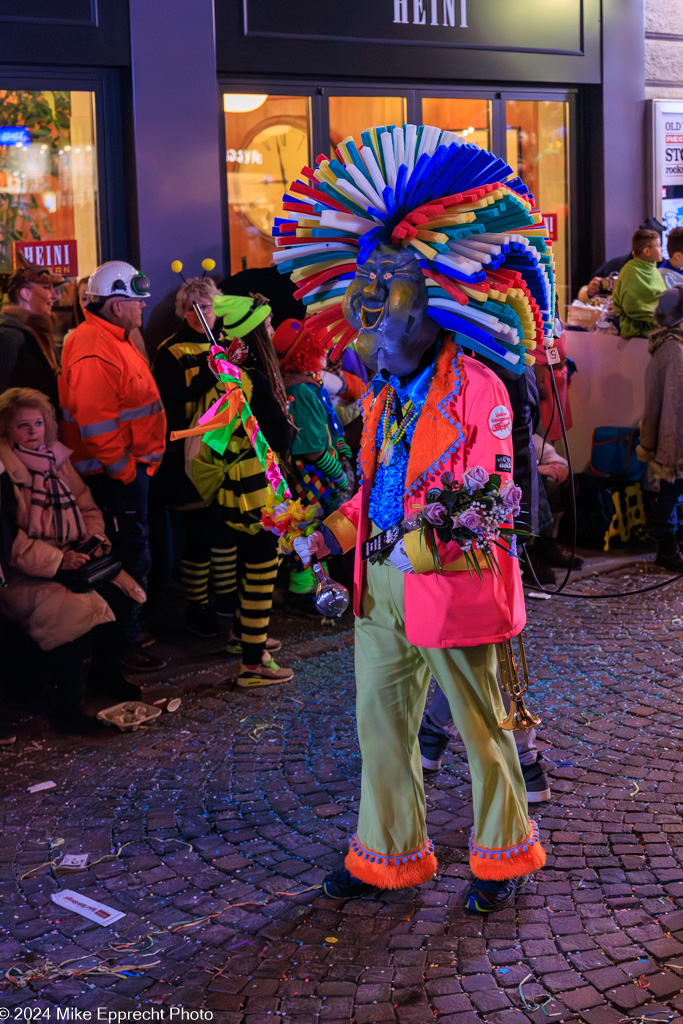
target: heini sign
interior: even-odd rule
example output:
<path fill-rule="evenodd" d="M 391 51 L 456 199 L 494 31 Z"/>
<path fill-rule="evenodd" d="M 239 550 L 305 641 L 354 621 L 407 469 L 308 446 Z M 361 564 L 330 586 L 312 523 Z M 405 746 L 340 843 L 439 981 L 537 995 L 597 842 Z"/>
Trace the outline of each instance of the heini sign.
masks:
<path fill-rule="evenodd" d="M 20 253 L 27 261 L 35 266 L 47 269 L 67 277 L 78 277 L 77 243 L 75 239 L 58 240 L 47 242 L 24 241 L 12 243 L 12 255 L 13 269 L 17 269 L 17 254 Z"/>
<path fill-rule="evenodd" d="M 393 23 L 398 24 L 429 25 L 433 26 L 456 27 L 456 0 L 394 0 L 394 12 Z M 460 8 L 457 12 L 460 28 L 467 28 L 467 6 L 468 0 L 457 0 Z"/>
<path fill-rule="evenodd" d="M 450 47 L 465 50 L 493 50 L 522 53 L 555 53 L 581 56 L 584 52 L 584 6 L 589 0 L 442 0 L 344 0 L 343 4 L 314 0 L 242 0 L 245 36 L 342 42 L 361 42 L 376 46 Z"/>

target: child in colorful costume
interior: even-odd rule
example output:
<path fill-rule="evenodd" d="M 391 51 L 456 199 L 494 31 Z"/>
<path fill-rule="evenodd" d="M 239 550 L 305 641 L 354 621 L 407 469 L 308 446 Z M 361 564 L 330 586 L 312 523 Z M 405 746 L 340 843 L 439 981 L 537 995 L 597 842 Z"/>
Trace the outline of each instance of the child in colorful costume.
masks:
<path fill-rule="evenodd" d="M 291 445 L 291 484 L 294 494 L 306 504 L 318 504 L 324 515 L 339 507 L 352 493 L 347 471 L 342 459 L 350 460 L 352 455 L 330 397 L 322 382 L 321 373 L 326 364 L 325 344 L 312 336 L 305 324 L 293 318 L 280 323 L 273 337 L 273 344 L 278 354 L 287 394 L 289 412 L 297 429 L 297 434 Z M 312 611 L 313 605 L 310 595 L 315 591 L 317 583 L 311 568 L 302 567 L 298 559 L 290 570 L 288 607 L 297 606 L 303 611 Z"/>
<path fill-rule="evenodd" d="M 359 462 L 363 486 L 352 499 L 325 519 L 321 530 L 293 542 L 303 561 L 355 547 L 357 721 L 363 764 L 359 825 L 342 870 L 325 878 L 323 892 L 337 899 L 358 896 L 373 888 L 401 888 L 429 880 L 438 866 L 425 824 L 425 802 L 417 737 L 431 671 L 450 700 L 453 717 L 467 747 L 473 788 L 474 826 L 470 843 L 470 864 L 474 878 L 465 903 L 471 909 L 488 912 L 508 905 L 521 879 L 542 866 L 546 858 L 531 820 L 513 738 L 497 725 L 505 714 L 496 679 L 496 643 L 518 635 L 526 621 L 518 561 L 502 553 L 498 572 L 469 573 L 460 545 L 437 543 L 442 573 L 418 531 L 399 534 L 443 474 L 457 481 L 481 468 L 505 484 L 512 479 L 512 417 L 506 391 L 493 372 L 462 351 L 464 347 L 522 373 L 538 341 L 552 339 L 553 265 L 545 227 L 526 188 L 502 160 L 438 128 L 403 125 L 364 131 L 360 151 L 349 138 L 338 146 L 338 160 L 320 159 L 316 170 L 305 168 L 284 199 L 284 208 L 296 216 L 275 223 L 279 248 L 274 257 L 281 272 L 291 272 L 310 314 L 310 330 L 327 333 L 332 359 L 357 332 L 357 351 L 376 375 L 363 401 L 364 425 Z M 365 560 L 363 546 L 370 537 L 382 550 L 379 560 Z"/>

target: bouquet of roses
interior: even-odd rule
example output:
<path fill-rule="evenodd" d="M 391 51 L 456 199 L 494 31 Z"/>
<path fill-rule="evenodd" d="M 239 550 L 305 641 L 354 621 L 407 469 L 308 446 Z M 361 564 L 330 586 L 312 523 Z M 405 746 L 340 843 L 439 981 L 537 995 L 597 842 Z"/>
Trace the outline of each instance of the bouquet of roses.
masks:
<path fill-rule="evenodd" d="M 451 471 L 441 474 L 442 489 L 432 488 L 427 492 L 425 505 L 407 526 L 420 529 L 433 558 L 436 572 L 443 571 L 436 542 L 437 537 L 443 543 L 457 542 L 461 548 L 471 576 L 473 570 L 482 579 L 481 568 L 476 553 L 480 552 L 487 567 L 494 573 L 500 573 L 494 548 L 499 548 L 511 557 L 517 557 L 517 536 L 530 536 L 528 532 L 513 525 L 512 520 L 519 515 L 522 492 L 511 480 L 501 487 L 501 477 L 496 474 L 490 476 L 480 465 L 464 471 L 461 484 L 457 486 Z"/>

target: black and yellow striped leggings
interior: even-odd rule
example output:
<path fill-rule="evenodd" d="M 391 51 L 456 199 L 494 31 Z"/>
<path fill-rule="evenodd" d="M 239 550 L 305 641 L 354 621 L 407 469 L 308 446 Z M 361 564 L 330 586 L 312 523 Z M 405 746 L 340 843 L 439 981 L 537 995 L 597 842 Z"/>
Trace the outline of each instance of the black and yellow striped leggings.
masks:
<path fill-rule="evenodd" d="M 221 553 L 228 563 L 233 557 L 236 571 L 233 577 L 233 591 L 236 595 L 235 620 L 235 633 L 240 638 L 243 649 L 242 662 L 247 665 L 259 665 L 265 647 L 272 605 L 272 598 L 280 559 L 277 550 L 278 538 L 272 533 L 262 530 L 253 535 L 225 528 L 222 534 L 222 541 L 227 543 Z M 224 590 L 226 597 L 230 591 Z"/>
<path fill-rule="evenodd" d="M 210 588 L 219 606 L 218 610 L 233 613 L 236 603 L 237 553 L 235 549 L 235 534 L 226 527 L 224 517 L 217 516 L 216 505 L 205 508 L 177 510 L 180 535 L 182 539 L 179 563 L 179 575 L 185 598 L 191 604 L 208 605 Z"/>
<path fill-rule="evenodd" d="M 265 645 L 279 560 L 276 535 L 262 530 L 253 535 L 229 528 L 216 505 L 205 509 L 184 510 L 185 542 L 180 563 L 181 579 L 186 599 L 192 603 L 207 604 L 210 585 L 220 611 L 234 613 L 234 632 L 240 637 L 243 648 L 243 663 L 254 666 L 260 662 Z"/>

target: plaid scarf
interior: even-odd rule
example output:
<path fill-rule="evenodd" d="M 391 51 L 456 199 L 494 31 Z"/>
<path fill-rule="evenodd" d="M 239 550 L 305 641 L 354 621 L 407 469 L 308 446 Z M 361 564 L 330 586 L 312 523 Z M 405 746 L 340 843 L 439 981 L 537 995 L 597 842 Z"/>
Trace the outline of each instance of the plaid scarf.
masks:
<path fill-rule="evenodd" d="M 54 541 L 58 546 L 77 542 L 85 538 L 85 526 L 74 495 L 57 473 L 56 459 L 54 453 L 48 449 L 34 451 L 15 445 L 14 450 L 19 458 L 32 475 L 29 511 L 28 537 Z"/>

